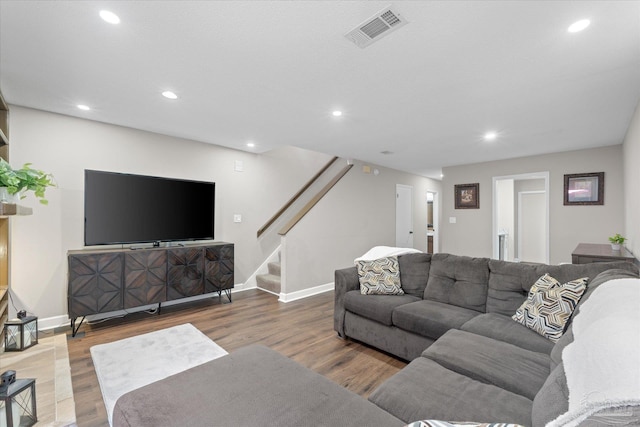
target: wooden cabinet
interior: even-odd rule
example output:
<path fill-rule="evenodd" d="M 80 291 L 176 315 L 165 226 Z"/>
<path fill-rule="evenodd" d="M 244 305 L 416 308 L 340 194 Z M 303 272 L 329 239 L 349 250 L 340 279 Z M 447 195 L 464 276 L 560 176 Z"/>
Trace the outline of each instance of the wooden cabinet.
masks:
<path fill-rule="evenodd" d="M 204 258 L 203 254 L 206 249 L 198 247 L 194 248 L 180 248 L 167 250 L 168 265 L 167 278 L 167 299 L 171 300 L 203 294 L 204 292 Z"/>
<path fill-rule="evenodd" d="M 77 331 L 75 324 L 76 318 L 91 315 L 155 304 L 203 294 L 217 293 L 220 297 L 223 291 L 231 302 L 231 290 L 234 286 L 234 244 L 221 242 L 202 245 L 188 245 L 184 247 L 153 248 L 145 249 L 115 249 L 99 251 L 90 250 L 69 251 L 68 256 L 69 271 L 68 276 L 68 312 L 74 335 Z"/>
<path fill-rule="evenodd" d="M 123 258 L 123 253 L 97 253 L 84 255 L 78 254 L 69 256 L 68 260 L 69 264 L 68 299 L 69 313 L 76 317 L 92 314 L 119 310 L 123 309 L 123 288 L 122 284 Z"/>
<path fill-rule="evenodd" d="M 637 262 L 634 256 L 624 248 L 617 251 L 613 251 L 610 244 L 599 244 L 579 243 L 572 253 L 572 264 L 583 264 L 597 262 L 626 261 L 632 262 Z"/>
<path fill-rule="evenodd" d="M 159 250 L 137 250 L 124 253 L 124 308 L 127 309 L 148 304 L 165 302 L 167 299 L 166 291 L 167 275 L 167 251 Z"/>

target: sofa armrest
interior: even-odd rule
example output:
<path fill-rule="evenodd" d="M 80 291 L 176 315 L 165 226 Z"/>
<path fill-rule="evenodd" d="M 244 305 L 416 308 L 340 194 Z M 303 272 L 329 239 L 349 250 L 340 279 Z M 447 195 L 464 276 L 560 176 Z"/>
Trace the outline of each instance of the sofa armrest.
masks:
<path fill-rule="evenodd" d="M 344 303 L 345 296 L 348 291 L 359 289 L 360 285 L 356 266 L 338 270 L 335 271 L 335 289 L 334 293 L 335 297 L 334 308 L 334 329 L 341 338 L 345 338 L 344 329 L 345 310 Z"/>

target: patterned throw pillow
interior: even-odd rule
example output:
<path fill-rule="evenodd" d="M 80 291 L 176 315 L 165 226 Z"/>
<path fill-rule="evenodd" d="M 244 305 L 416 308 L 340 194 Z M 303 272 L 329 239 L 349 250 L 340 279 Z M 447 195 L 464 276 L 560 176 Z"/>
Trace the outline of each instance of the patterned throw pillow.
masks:
<path fill-rule="evenodd" d="M 396 256 L 392 256 L 370 261 L 360 261 L 356 262 L 359 278 L 361 294 L 366 295 L 378 294 L 379 295 L 403 295 L 404 293 L 400 284 L 400 273 L 398 260 Z"/>
<path fill-rule="evenodd" d="M 556 343 L 564 332 L 566 324 L 585 291 L 589 279 L 587 277 L 573 280 L 561 285 L 557 280 L 545 273 L 532 287 L 527 299 L 511 318 Z"/>
<path fill-rule="evenodd" d="M 435 420 L 423 420 L 419 421 L 416 421 L 409 424 L 405 427 L 525 427 L 519 424 L 501 423 L 488 423 L 466 422 L 451 422 Z"/>

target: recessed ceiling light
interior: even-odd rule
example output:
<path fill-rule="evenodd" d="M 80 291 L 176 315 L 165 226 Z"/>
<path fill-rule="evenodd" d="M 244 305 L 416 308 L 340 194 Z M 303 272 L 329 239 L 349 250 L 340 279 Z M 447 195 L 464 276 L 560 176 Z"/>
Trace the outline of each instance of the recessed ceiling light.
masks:
<path fill-rule="evenodd" d="M 120 18 L 114 13 L 110 11 L 106 10 L 101 10 L 99 14 L 102 19 L 106 22 L 110 23 L 111 24 L 119 24 L 120 22 Z"/>
<path fill-rule="evenodd" d="M 590 24 L 590 20 L 586 19 L 585 19 L 577 21 L 570 26 L 568 27 L 567 31 L 573 33 L 579 32 L 587 28 Z"/>
<path fill-rule="evenodd" d="M 246 146 L 250 148 L 251 148 L 255 147 L 255 143 L 251 142 L 247 142 Z"/>
<path fill-rule="evenodd" d="M 336 110 L 332 112 L 332 115 L 335 117 L 339 117 L 343 115 L 342 111 Z"/>
<path fill-rule="evenodd" d="M 492 141 L 496 139 L 497 137 L 497 133 L 495 132 L 488 132 L 484 135 L 484 139 L 487 141 Z"/>
<path fill-rule="evenodd" d="M 174 92 L 170 91 L 165 91 L 161 94 L 166 98 L 174 100 L 178 98 L 178 97 Z"/>
<path fill-rule="evenodd" d="M 90 109 L 90 107 L 86 105 L 80 104 L 79 105 L 78 103 L 77 108 L 84 111 L 89 111 Z"/>

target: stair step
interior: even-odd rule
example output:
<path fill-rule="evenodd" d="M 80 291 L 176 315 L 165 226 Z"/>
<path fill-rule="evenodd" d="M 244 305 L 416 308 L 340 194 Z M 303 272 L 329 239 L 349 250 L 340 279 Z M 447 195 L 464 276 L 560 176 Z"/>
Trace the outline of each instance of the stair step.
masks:
<path fill-rule="evenodd" d="M 277 276 L 281 276 L 281 266 L 280 262 L 272 262 L 268 263 L 268 268 L 269 274 Z"/>
<path fill-rule="evenodd" d="M 257 287 L 261 289 L 269 291 L 279 295 L 281 289 L 281 285 L 280 276 L 275 275 L 271 274 L 261 274 L 256 276 Z"/>

